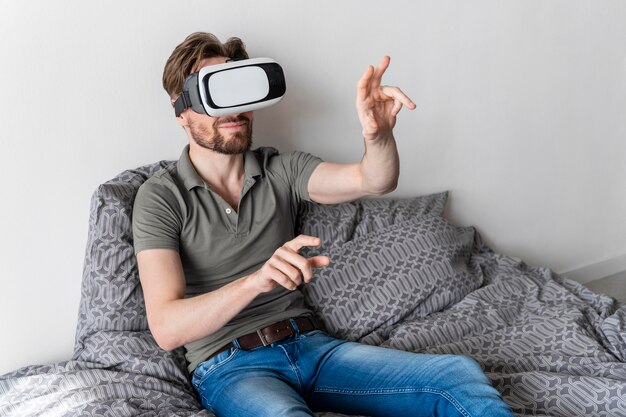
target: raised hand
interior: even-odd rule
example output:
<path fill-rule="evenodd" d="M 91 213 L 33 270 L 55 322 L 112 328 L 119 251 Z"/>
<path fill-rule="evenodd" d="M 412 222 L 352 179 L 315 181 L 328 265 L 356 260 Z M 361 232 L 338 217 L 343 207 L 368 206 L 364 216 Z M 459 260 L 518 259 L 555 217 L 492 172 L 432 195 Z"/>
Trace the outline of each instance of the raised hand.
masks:
<path fill-rule="evenodd" d="M 362 133 L 365 140 L 369 141 L 386 140 L 392 137 L 392 131 L 396 122 L 396 117 L 400 110 L 405 106 L 412 110 L 417 106 L 398 87 L 381 85 L 383 75 L 390 63 L 390 56 L 385 56 L 377 68 L 370 65 L 359 81 L 357 86 L 356 107 L 362 127 Z"/>

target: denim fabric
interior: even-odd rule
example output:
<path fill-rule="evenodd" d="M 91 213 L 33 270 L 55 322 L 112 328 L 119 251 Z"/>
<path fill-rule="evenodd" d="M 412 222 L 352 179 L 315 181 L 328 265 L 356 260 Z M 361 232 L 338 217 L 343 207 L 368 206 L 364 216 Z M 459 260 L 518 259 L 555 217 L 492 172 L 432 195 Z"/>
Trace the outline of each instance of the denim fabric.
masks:
<path fill-rule="evenodd" d="M 249 350 L 231 348 L 200 364 L 193 373 L 192 384 L 199 394 L 204 407 L 221 417 L 232 416 L 314 416 L 313 412 L 332 411 L 345 414 L 375 416 L 456 416 L 471 417 L 511 416 L 509 408 L 501 399 L 499 394 L 491 385 L 476 362 L 464 356 L 419 354 L 350 342 L 333 338 L 317 329 L 267 346 Z"/>

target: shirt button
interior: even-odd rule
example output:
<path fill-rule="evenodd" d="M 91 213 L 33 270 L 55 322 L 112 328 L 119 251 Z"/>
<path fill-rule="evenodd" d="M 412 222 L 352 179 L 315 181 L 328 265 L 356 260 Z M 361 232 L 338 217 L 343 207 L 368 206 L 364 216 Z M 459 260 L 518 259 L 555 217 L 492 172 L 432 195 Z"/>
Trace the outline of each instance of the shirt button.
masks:
<path fill-rule="evenodd" d="M 228 208 L 225 210 L 227 214 L 231 214 L 232 210 L 231 208 Z"/>

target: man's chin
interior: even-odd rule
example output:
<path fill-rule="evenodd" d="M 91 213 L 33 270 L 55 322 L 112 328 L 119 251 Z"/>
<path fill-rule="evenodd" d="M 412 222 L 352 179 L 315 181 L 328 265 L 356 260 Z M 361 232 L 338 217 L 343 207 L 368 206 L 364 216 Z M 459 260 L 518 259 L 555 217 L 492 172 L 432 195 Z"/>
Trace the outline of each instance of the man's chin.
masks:
<path fill-rule="evenodd" d="M 231 135 L 226 136 L 224 135 L 216 135 L 209 141 L 197 135 L 192 134 L 192 137 L 198 146 L 214 151 L 218 153 L 230 155 L 243 154 L 251 148 L 252 143 L 251 132 L 247 131 L 245 132 L 236 132 Z"/>
<path fill-rule="evenodd" d="M 244 153 L 249 150 L 252 144 L 252 139 L 248 136 L 246 131 L 246 133 L 238 133 L 234 135 L 230 139 L 226 140 L 224 144 L 226 148 L 232 149 L 234 153 Z"/>
<path fill-rule="evenodd" d="M 249 145 L 248 147 L 241 147 L 237 148 L 231 147 L 216 147 L 212 149 L 214 151 L 218 153 L 229 155 L 237 155 L 242 154 L 246 152 L 250 149 Z"/>
<path fill-rule="evenodd" d="M 252 143 L 250 139 L 246 138 L 235 137 L 225 141 L 215 141 L 210 148 L 216 152 L 231 155 L 242 154 L 248 151 L 251 147 Z"/>

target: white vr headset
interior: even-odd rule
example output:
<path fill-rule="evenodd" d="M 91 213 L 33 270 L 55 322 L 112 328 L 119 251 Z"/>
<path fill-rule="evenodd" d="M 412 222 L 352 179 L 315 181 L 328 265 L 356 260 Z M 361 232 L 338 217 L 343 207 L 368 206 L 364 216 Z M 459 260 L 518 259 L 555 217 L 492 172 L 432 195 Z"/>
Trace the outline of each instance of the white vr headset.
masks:
<path fill-rule="evenodd" d="M 254 58 L 207 66 L 190 75 L 186 79 L 181 93 L 173 105 L 177 118 L 186 108 L 191 108 L 194 112 L 215 117 L 255 110 L 273 105 L 282 99 L 286 90 L 285 78 L 281 66 L 270 58 Z"/>

